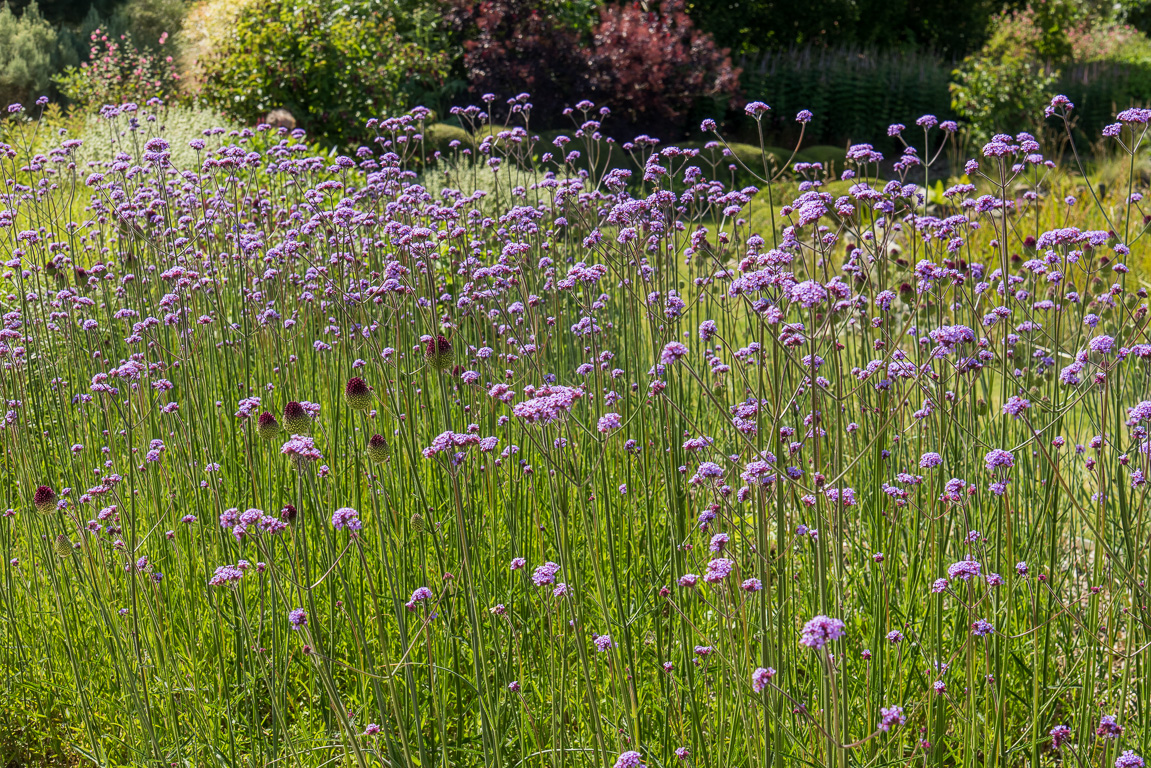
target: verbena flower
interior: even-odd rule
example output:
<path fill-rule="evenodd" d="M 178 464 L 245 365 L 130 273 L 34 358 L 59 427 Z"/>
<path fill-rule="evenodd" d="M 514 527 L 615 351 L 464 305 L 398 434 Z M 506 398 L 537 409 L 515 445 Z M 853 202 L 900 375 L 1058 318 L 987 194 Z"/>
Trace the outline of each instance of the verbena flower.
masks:
<path fill-rule="evenodd" d="M 971 634 L 976 637 L 983 637 L 994 632 L 993 626 L 987 621 L 983 619 L 979 619 L 971 624 Z"/>
<path fill-rule="evenodd" d="M 549 585 L 554 583 L 556 574 L 560 571 L 560 567 L 557 563 L 548 562 L 543 565 L 537 567 L 533 573 L 532 578 L 533 583 L 537 586 Z"/>
<path fill-rule="evenodd" d="M 727 558 L 715 558 L 708 563 L 706 572 L 703 577 L 706 582 L 714 584 L 721 582 L 731 573 L 735 565 L 734 561 Z"/>
<path fill-rule="evenodd" d="M 753 672 L 751 678 L 753 690 L 758 693 L 763 691 L 776 673 L 774 669 L 770 668 L 758 667 Z"/>
<path fill-rule="evenodd" d="M 979 576 L 981 571 L 981 567 L 980 563 L 972 559 L 967 559 L 955 563 L 948 567 L 948 578 L 953 579 L 968 581 Z"/>
<path fill-rule="evenodd" d="M 1123 726 L 1119 724 L 1113 715 L 1103 715 L 1095 732 L 1098 737 L 1105 739 L 1117 739 L 1123 734 L 1124 730 Z"/>
<path fill-rule="evenodd" d="M 405 606 L 409 611 L 413 611 L 418 603 L 423 601 L 434 600 L 434 595 L 428 587 L 418 587 L 413 593 Z"/>
<path fill-rule="evenodd" d="M 897 727 L 905 723 L 906 719 L 903 708 L 898 706 L 894 706 L 887 708 L 881 708 L 880 711 L 881 718 L 878 726 L 879 730 L 886 732 L 890 731 L 893 727 Z"/>
<path fill-rule="evenodd" d="M 800 641 L 802 645 L 818 650 L 823 648 L 827 643 L 843 637 L 845 628 L 844 621 L 821 615 L 813 618 L 804 625 Z"/>
<path fill-rule="evenodd" d="M 642 757 L 640 753 L 636 751 L 626 751 L 621 753 L 615 762 L 613 768 L 645 768 L 645 764 L 642 761 Z"/>
<path fill-rule="evenodd" d="M 688 350 L 681 342 L 669 342 L 663 349 L 660 356 L 660 361 L 665 365 L 670 365 L 677 362 L 687 354 Z"/>
<path fill-rule="evenodd" d="M 358 512 L 353 508 L 348 507 L 344 507 L 336 510 L 333 514 L 331 520 L 333 528 L 338 531 L 347 529 L 350 532 L 354 533 L 362 529 L 362 523 L 358 516 Z"/>
<path fill-rule="evenodd" d="M 993 471 L 1000 468 L 1012 468 L 1014 465 L 1014 458 L 1010 452 L 1002 449 L 993 449 L 987 453 L 984 460 L 985 466 L 988 470 Z"/>
<path fill-rule="evenodd" d="M 293 459 L 294 465 L 297 469 L 301 469 L 309 463 L 321 460 L 323 456 L 316 447 L 312 438 L 302 435 L 292 435 L 288 441 L 284 443 L 281 449 L 281 453 Z"/>

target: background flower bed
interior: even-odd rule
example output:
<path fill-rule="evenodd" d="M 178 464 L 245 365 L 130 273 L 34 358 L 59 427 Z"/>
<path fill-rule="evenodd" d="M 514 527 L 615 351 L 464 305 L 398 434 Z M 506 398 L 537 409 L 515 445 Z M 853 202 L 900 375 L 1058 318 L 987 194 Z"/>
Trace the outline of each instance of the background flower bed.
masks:
<path fill-rule="evenodd" d="M 6 261 L 0 376 L 5 395 L 3 553 L 4 754 L 56 762 L 229 764 L 698 765 L 953 763 L 1141 765 L 1147 748 L 1145 579 L 1149 359 L 1141 138 L 1151 112 L 1126 109 L 1106 133 L 1120 161 L 1089 167 L 1026 134 L 994 136 L 945 188 L 932 181 L 959 142 L 955 127 L 930 115 L 883 133 L 909 146 L 892 159 L 861 143 L 824 167 L 754 146 L 723 155 L 726 138 L 710 120 L 701 127 L 709 148 L 606 141 L 611 118 L 591 101 L 573 105 L 573 129 L 539 144 L 523 126 L 531 97 L 521 95 L 494 126 L 479 106 L 454 110 L 466 130 L 431 125 L 428 110 L 369 124 L 377 139 L 354 156 L 323 152 L 286 128 L 215 126 L 182 109 L 121 104 L 92 121 L 47 107 L 12 111 L 0 162 L 7 188 L 0 228 Z M 1049 109 L 1068 131 L 1075 111 L 1060 98 Z M 749 120 L 769 120 L 767 105 L 750 103 Z"/>
<path fill-rule="evenodd" d="M 448 121 L 450 105 L 490 94 L 534 93 L 532 126 L 541 131 L 566 128 L 562 107 L 587 97 L 617 106 L 613 129 L 622 136 L 644 132 L 681 140 L 704 115 L 724 118 L 731 136 L 754 144 L 757 127 L 740 111 L 743 102 L 761 99 L 785 115 L 808 107 L 817 115 L 807 137 L 815 143 L 843 147 L 866 136 L 890 153 L 900 147 L 882 136 L 887 121 L 909 122 L 925 112 L 956 119 L 977 147 L 996 130 L 1051 130 L 1038 109 L 1058 91 L 1077 103 L 1074 132 L 1086 150 L 1113 114 L 1124 107 L 1151 101 L 1151 47 L 1145 34 L 1151 19 L 1144 0 L 1107 5 L 1083 0 L 1055 0 L 1031 5 L 1010 1 L 910 6 L 873 2 L 790 4 L 736 0 L 640 4 L 575 0 L 488 0 L 480 4 L 445 0 L 360 0 L 336 5 L 298 0 L 197 0 L 73 0 L 39 10 L 37 4 L 4 5 L 0 19 L 0 102 L 30 102 L 42 94 L 68 97 L 76 110 L 100 101 L 92 95 L 134 89 L 139 101 L 157 89 L 142 84 L 161 80 L 165 101 L 183 100 L 251 124 L 282 108 L 315 139 L 348 151 L 369 136 L 360 129 L 369 113 L 398 114 L 419 103 Z M 771 145 L 788 145 L 797 134 L 788 118 L 763 122 Z M 148 78 L 134 76 L 144 60 Z M 108 47 L 122 49 L 109 60 Z"/>

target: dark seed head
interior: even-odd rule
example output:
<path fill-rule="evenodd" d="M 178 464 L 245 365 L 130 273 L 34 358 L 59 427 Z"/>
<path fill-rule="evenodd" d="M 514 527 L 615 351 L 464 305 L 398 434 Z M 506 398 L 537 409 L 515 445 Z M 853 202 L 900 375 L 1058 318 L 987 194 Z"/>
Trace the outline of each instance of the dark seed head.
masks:
<path fill-rule="evenodd" d="M 265 411 L 258 418 L 258 426 L 257 430 L 260 437 L 266 440 L 271 440 L 277 437 L 280 432 L 280 427 L 278 422 L 274 415 Z"/>
<path fill-rule="evenodd" d="M 280 516 L 282 520 L 288 523 L 292 523 L 295 519 L 297 515 L 297 510 L 293 505 L 287 504 L 280 510 Z"/>
<path fill-rule="evenodd" d="M 371 388 L 361 377 L 354 377 L 348 380 L 345 389 L 345 397 L 350 407 L 356 410 L 366 410 L 370 408 L 372 403 L 371 392 Z"/>
<path fill-rule="evenodd" d="M 390 447 L 386 439 L 382 435 L 376 434 L 369 439 L 367 449 L 367 454 L 370 460 L 375 463 L 382 463 L 390 457 Z"/>
<path fill-rule="evenodd" d="M 37 510 L 42 513 L 47 514 L 55 511 L 58 499 L 56 492 L 50 486 L 42 485 L 37 488 L 34 498 L 34 504 Z"/>
<path fill-rule="evenodd" d="M 301 404 L 295 401 L 290 401 L 285 405 L 284 412 L 285 423 L 289 432 L 293 434 L 306 434 L 311 426 L 311 419 Z"/>
<path fill-rule="evenodd" d="M 443 335 L 439 335 L 433 339 L 428 339 L 425 345 L 424 355 L 427 362 L 436 370 L 441 372 L 449 369 L 452 365 L 454 356 L 451 344 Z"/>

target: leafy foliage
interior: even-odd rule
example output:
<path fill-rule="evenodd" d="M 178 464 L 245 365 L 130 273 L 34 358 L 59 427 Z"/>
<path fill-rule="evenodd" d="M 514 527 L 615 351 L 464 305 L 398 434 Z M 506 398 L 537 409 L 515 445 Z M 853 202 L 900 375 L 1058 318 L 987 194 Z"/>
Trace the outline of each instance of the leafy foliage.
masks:
<path fill-rule="evenodd" d="M 453 16 L 457 30 L 465 36 L 463 66 L 474 97 L 490 93 L 507 97 L 523 91 L 531 91 L 533 118 L 547 127 L 556 125 L 563 108 L 588 95 L 614 106 L 631 129 L 660 127 L 665 137 L 683 127 L 694 111 L 705 107 L 712 111 L 736 94 L 739 76 L 726 51 L 718 48 L 711 37 L 697 29 L 678 0 L 667 0 L 656 10 L 645 10 L 637 3 L 603 6 L 593 27 L 585 28 L 578 13 L 560 14 L 558 5 L 537 0 L 491 0 L 479 4 L 457 3 Z"/>
<path fill-rule="evenodd" d="M 642 10 L 638 3 L 604 6 L 588 55 L 591 90 L 598 100 L 617 106 L 617 113 L 634 127 L 668 132 L 682 129 L 687 118 L 703 108 L 708 114 L 723 113 L 722 105 L 736 94 L 738 87 L 738 70 L 733 67 L 727 51 L 718 48 L 712 38 L 695 27 L 679 0 L 664 0 L 658 12 Z"/>
<path fill-rule="evenodd" d="M 114 30 L 120 29 L 129 33 L 138 44 L 147 49 L 158 50 L 161 46 L 159 40 L 173 36 L 181 27 L 187 10 L 184 0 L 130 0 L 117 9 L 111 20 L 110 28 Z"/>
<path fill-rule="evenodd" d="M 407 92 L 420 82 L 442 80 L 448 71 L 445 54 L 429 52 L 398 38 L 394 20 L 380 8 L 370 4 L 348 5 L 328 0 L 262 0 L 242 9 L 231 34 L 207 64 L 203 92 L 208 101 L 237 119 L 258 122 L 272 109 L 287 108 L 314 137 L 335 144 L 344 144 L 362 137 L 366 120 L 401 110 L 408 103 Z"/>
<path fill-rule="evenodd" d="M 1021 13 L 1002 15 L 991 39 L 978 54 L 967 58 L 953 74 L 952 105 L 956 113 L 968 123 L 972 138 L 981 143 L 987 141 L 994 132 L 1032 130 L 1036 124 L 1036 117 L 1050 99 L 1059 74 L 1048 62 L 1070 56 L 1070 45 L 1063 28 L 1054 21 L 1063 17 L 1058 11 L 1048 11 L 1038 15 L 1025 10 Z"/>
<path fill-rule="evenodd" d="M 1042 65 L 1019 56 L 1005 54 L 995 57 L 971 57 L 955 73 L 955 81 L 951 88 L 953 109 L 965 120 L 974 141 L 984 142 L 997 130 L 1014 132 L 1033 129 L 1035 111 L 1050 99 L 1056 79 L 1055 74 Z"/>
<path fill-rule="evenodd" d="M 473 98 L 489 93 L 510 96 L 526 91 L 532 92 L 532 114 L 547 124 L 555 124 L 563 109 L 573 101 L 573 94 L 586 92 L 586 55 L 582 48 L 581 30 L 575 20 L 556 13 L 558 6 L 546 1 L 532 0 L 490 0 L 474 3 L 457 0 L 450 15 L 454 30 L 464 38 L 462 64 Z"/>
<path fill-rule="evenodd" d="M 58 53 L 55 33 L 51 26 L 41 15 L 37 4 L 33 3 L 25 8 L 20 16 L 16 16 L 7 4 L 0 2 L 0 107 L 15 102 L 29 101 L 44 93 L 48 87 Z"/>

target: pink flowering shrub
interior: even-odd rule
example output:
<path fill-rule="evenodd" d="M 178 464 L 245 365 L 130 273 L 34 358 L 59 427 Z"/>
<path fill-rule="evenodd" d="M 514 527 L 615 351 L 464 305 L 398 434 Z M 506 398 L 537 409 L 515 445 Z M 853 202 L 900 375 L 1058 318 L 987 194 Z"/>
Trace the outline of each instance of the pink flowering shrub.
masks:
<path fill-rule="evenodd" d="M 55 79 L 55 83 L 65 97 L 78 106 L 83 107 L 116 104 L 133 99 L 143 102 L 153 99 L 168 100 L 178 94 L 180 76 L 172 56 L 138 48 L 128 32 L 114 38 L 99 29 L 92 31 L 89 60 L 67 70 Z M 158 41 L 162 51 L 167 39 L 167 33 L 163 33 Z"/>

